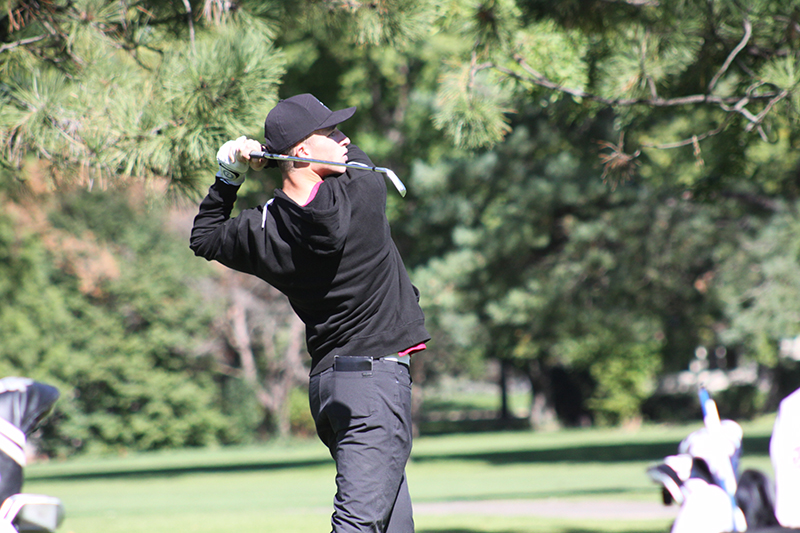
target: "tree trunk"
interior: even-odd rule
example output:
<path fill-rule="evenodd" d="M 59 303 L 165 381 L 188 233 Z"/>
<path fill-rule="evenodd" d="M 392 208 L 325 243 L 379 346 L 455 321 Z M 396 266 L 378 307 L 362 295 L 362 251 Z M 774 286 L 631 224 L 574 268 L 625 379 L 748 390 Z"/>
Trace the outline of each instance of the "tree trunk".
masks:
<path fill-rule="evenodd" d="M 531 385 L 531 407 L 529 416 L 530 426 L 536 430 L 544 430 L 557 429 L 560 425 L 554 405 L 553 392 L 549 369 L 540 359 L 536 359 L 529 362 L 527 366 L 528 375 Z"/>
<path fill-rule="evenodd" d="M 505 422 L 511 418 L 509 411 L 508 400 L 508 378 L 510 363 L 506 359 L 501 359 L 500 362 L 499 383 L 501 396 L 500 419 Z"/>
<path fill-rule="evenodd" d="M 282 367 L 277 379 L 273 378 L 272 382 L 276 419 L 276 429 L 279 436 L 289 436 L 291 429 L 289 395 L 292 389 L 306 378 L 305 368 L 302 361 L 301 354 L 303 350 L 304 323 L 294 314 L 289 327 L 289 341 L 280 365 Z"/>
<path fill-rule="evenodd" d="M 287 436 L 291 431 L 289 396 L 293 388 L 307 381 L 307 370 L 304 364 L 304 324 L 289 307 L 283 296 L 278 296 L 276 291 L 267 288 L 258 280 L 254 281 L 236 272 L 228 275 L 228 291 L 230 300 L 224 332 L 231 349 L 236 352 L 242 377 L 252 390 L 264 414 L 264 421 L 271 420 L 272 427 L 279 436 Z M 287 341 L 280 354 L 275 343 L 281 331 L 285 332 Z"/>

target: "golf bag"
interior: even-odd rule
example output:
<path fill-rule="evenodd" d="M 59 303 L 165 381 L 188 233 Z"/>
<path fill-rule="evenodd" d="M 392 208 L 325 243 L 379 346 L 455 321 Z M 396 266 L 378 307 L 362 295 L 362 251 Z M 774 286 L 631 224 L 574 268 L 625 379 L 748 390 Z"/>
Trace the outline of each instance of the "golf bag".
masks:
<path fill-rule="evenodd" d="M 649 468 L 647 472 L 652 480 L 662 485 L 662 497 L 665 504 L 678 503 L 680 509 L 671 529 L 671 533 L 720 533 L 746 530 L 744 514 L 726 488 L 725 481 L 730 486 L 731 471 L 735 472 L 735 466 L 738 461 L 742 433 L 739 425 L 729 420 L 723 420 L 720 425 L 721 431 L 712 433 L 705 428 L 695 431 L 680 443 L 677 455 L 669 456 L 660 463 Z"/>
<path fill-rule="evenodd" d="M 28 437 L 36 428 L 39 422 L 48 415 L 59 396 L 58 390 L 54 387 L 25 378 L 7 377 L 0 380 L 0 533 L 18 533 L 38 531 L 55 531 L 63 519 L 64 513 L 62 504 L 57 498 L 41 495 L 21 493 L 23 481 L 23 470 L 27 462 L 25 446 Z"/>
<path fill-rule="evenodd" d="M 660 463 L 649 468 L 647 472 L 650 478 L 661 485 L 664 504 L 678 503 L 680 509 L 671 529 L 671 533 L 720 533 L 748 531 L 754 533 L 793 531 L 781 527 L 775 514 L 776 502 L 775 490 L 769 477 L 757 470 L 749 470 L 739 473 L 739 462 L 743 433 L 740 425 L 731 420 L 719 420 L 715 405 L 706 392 L 701 390 L 701 404 L 703 402 L 705 427 L 692 433 L 680 443 L 677 455 L 669 456 Z"/>

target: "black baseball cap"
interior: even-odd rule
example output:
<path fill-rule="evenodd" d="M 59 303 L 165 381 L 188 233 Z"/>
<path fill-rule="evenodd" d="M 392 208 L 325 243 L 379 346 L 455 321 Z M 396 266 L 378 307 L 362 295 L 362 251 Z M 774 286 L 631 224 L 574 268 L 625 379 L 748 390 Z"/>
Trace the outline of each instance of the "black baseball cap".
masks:
<path fill-rule="evenodd" d="M 270 152 L 281 154 L 317 130 L 336 125 L 350 118 L 356 112 L 356 106 L 336 111 L 332 111 L 311 94 L 305 93 L 282 100 L 270 111 L 265 120 L 265 141 L 266 147 Z"/>

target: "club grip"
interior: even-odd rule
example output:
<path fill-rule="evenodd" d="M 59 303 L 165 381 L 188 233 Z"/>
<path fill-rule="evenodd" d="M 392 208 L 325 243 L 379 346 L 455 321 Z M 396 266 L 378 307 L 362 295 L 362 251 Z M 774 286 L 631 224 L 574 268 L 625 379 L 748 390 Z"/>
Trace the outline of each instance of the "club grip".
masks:
<path fill-rule="evenodd" d="M 716 404 L 706 389 L 704 387 L 700 389 L 698 393 L 701 405 L 705 426 L 709 429 L 717 429 L 720 425 L 720 419 Z"/>

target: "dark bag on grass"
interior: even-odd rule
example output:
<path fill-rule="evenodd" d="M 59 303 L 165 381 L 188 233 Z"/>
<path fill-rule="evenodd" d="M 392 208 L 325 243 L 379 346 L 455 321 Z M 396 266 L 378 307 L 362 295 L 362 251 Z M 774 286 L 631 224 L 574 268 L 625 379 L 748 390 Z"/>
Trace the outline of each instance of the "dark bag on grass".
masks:
<path fill-rule="evenodd" d="M 59 396 L 58 390 L 54 387 L 25 378 L 7 377 L 0 380 L 0 503 L 10 496 L 20 492 L 23 482 L 23 469 L 26 463 L 25 448 L 27 437 L 31 434 L 38 424 L 52 409 Z"/>

